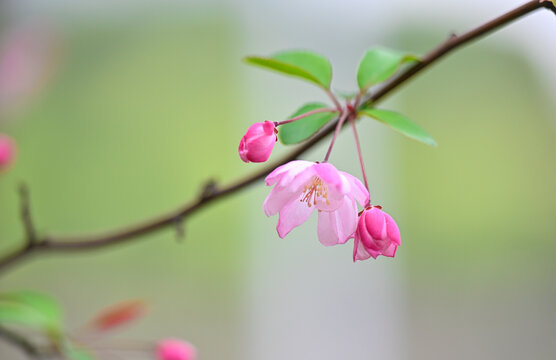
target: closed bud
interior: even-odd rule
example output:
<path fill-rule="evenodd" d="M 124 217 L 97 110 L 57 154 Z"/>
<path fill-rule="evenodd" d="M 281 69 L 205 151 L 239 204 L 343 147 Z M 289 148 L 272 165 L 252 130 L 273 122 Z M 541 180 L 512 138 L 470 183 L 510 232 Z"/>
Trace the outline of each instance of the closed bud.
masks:
<path fill-rule="evenodd" d="M 160 341 L 157 345 L 156 351 L 158 360 L 194 360 L 196 357 L 196 350 L 192 345 L 187 342 L 175 339 L 165 339 Z"/>
<path fill-rule="evenodd" d="M 240 142 L 238 151 L 241 159 L 245 162 L 264 162 L 268 159 L 277 140 L 275 124 L 269 121 L 265 121 L 264 123 L 256 123 L 250 126 L 247 132 L 243 137 Z"/>
<path fill-rule="evenodd" d="M 353 254 L 353 261 L 367 259 L 371 256 L 376 259 L 380 255 L 394 257 L 396 252 L 397 247 L 401 244 L 401 240 L 399 228 L 391 216 L 382 210 L 381 206 L 372 206 L 361 212 L 355 234 L 355 238 Z"/>

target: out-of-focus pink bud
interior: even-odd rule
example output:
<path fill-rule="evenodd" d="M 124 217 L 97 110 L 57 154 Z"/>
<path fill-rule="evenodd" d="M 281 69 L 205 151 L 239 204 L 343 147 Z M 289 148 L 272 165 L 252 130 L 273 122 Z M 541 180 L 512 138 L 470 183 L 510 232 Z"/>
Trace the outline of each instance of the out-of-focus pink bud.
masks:
<path fill-rule="evenodd" d="M 277 133 L 274 122 L 266 121 L 263 123 L 256 123 L 251 126 L 241 140 L 238 149 L 240 157 L 244 162 L 264 162 L 268 159 L 277 140 L 276 133 Z"/>
<path fill-rule="evenodd" d="M 6 135 L 0 134 L 0 172 L 8 168 L 14 161 L 16 153 L 16 147 L 15 143 L 11 138 Z"/>
<path fill-rule="evenodd" d="M 190 344 L 184 341 L 179 340 L 175 339 L 167 339 L 160 341 L 157 345 L 157 360 L 194 360 L 196 357 L 196 351 L 194 347 Z"/>
<path fill-rule="evenodd" d="M 383 211 L 380 206 L 371 206 L 363 211 L 360 215 L 355 236 L 353 255 L 353 261 L 367 259 L 371 256 L 376 259 L 380 255 L 394 257 L 396 252 L 397 247 L 401 244 L 401 240 L 399 228 L 391 216 Z"/>
<path fill-rule="evenodd" d="M 131 300 L 122 302 L 105 309 L 94 318 L 91 325 L 97 330 L 102 331 L 107 331 L 125 324 L 127 324 L 141 317 L 146 313 L 147 307 L 145 302 L 141 300 Z"/>

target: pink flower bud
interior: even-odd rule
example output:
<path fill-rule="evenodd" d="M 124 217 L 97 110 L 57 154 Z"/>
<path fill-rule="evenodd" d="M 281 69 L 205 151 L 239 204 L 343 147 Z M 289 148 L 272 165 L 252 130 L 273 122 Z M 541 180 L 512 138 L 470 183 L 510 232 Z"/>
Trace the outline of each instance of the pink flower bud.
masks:
<path fill-rule="evenodd" d="M 244 162 L 265 162 L 269 157 L 276 141 L 277 141 L 275 123 L 266 120 L 264 123 L 256 123 L 251 126 L 241 140 L 238 149 L 240 157 Z"/>
<path fill-rule="evenodd" d="M 381 206 L 371 206 L 363 211 L 360 215 L 355 236 L 353 255 L 353 261 L 367 259 L 371 256 L 376 259 L 380 255 L 394 257 L 397 248 L 401 243 L 400 231 L 397 225 L 391 216 L 381 210 Z"/>
<path fill-rule="evenodd" d="M 13 163 L 15 156 L 16 151 L 16 147 L 15 143 L 11 138 L 6 135 L 0 134 L 0 171 L 1 171 L 9 167 Z"/>
<path fill-rule="evenodd" d="M 196 351 L 194 347 L 190 344 L 184 341 L 179 340 L 175 339 L 164 339 L 158 343 L 156 351 L 158 360 L 194 360 L 196 357 Z"/>

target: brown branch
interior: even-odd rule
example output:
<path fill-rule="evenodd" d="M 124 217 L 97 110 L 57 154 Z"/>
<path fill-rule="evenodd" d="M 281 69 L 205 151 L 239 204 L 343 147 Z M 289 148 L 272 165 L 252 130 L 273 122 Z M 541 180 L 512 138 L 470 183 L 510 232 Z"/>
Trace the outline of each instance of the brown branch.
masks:
<path fill-rule="evenodd" d="M 3 327 L 0 327 L 0 339 L 2 339 L 6 342 L 21 350 L 28 357 L 34 359 L 39 359 L 43 357 L 40 349 L 24 337 Z"/>
<path fill-rule="evenodd" d="M 37 237 L 34 225 L 32 219 L 30 204 L 29 192 L 26 184 L 22 183 L 19 187 L 20 201 L 20 206 L 21 218 L 23 223 L 26 236 L 26 240 L 27 246 L 32 246 L 33 243 L 36 242 Z"/>
<path fill-rule="evenodd" d="M 556 12 L 555 8 L 551 1 L 538 0 L 534 0 L 526 3 L 486 23 L 460 35 L 452 33 L 445 42 L 441 44 L 422 57 L 421 61 L 400 74 L 363 102 L 367 104 L 375 103 L 391 93 L 395 89 L 404 84 L 412 77 L 450 52 L 463 45 L 467 44 L 496 30 L 542 7 Z"/>
<path fill-rule="evenodd" d="M 186 217 L 198 211 L 217 200 L 222 199 L 262 179 L 275 168 L 285 163 L 296 159 L 333 132 L 338 120 L 336 119 L 304 144 L 295 149 L 288 155 L 279 160 L 269 164 L 250 176 L 224 187 L 218 187 L 213 183 L 204 187 L 201 196 L 180 208 L 154 219 L 103 234 L 99 234 L 79 236 L 45 236 L 11 253 L 0 259 L 0 271 L 33 254 L 38 253 L 87 250 L 124 243 L 132 239 L 152 233 L 168 226 L 183 222 Z M 461 35 L 452 35 L 443 43 L 425 55 L 421 61 L 403 71 L 395 78 L 365 100 L 362 104 L 376 103 L 408 81 L 412 77 L 426 68 L 448 53 L 463 45 L 467 44 L 502 27 L 540 8 L 544 8 L 554 11 L 554 5 L 550 2 L 542 2 L 538 0 L 532 0 L 503 15 Z"/>

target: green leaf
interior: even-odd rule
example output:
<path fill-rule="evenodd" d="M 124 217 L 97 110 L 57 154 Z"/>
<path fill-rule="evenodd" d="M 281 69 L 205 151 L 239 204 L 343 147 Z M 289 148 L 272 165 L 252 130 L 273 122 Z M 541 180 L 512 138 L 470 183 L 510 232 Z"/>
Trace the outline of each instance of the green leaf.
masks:
<path fill-rule="evenodd" d="M 372 85 L 385 81 L 394 75 L 402 64 L 419 60 L 416 56 L 402 53 L 384 48 L 375 48 L 366 52 L 359 65 L 357 76 L 358 85 L 361 90 L 365 90 Z"/>
<path fill-rule="evenodd" d="M 332 69 L 329 61 L 324 57 L 315 53 L 307 51 L 286 51 L 267 57 L 250 56 L 243 59 L 249 64 L 257 65 L 263 67 L 296 77 L 304 79 L 314 83 L 326 89 L 330 88 L 332 73 Z"/>
<path fill-rule="evenodd" d="M 387 125 L 406 136 L 432 146 L 438 145 L 435 141 L 426 131 L 403 115 L 392 111 L 371 108 L 367 108 L 360 111 L 360 113 L 375 119 Z"/>
<path fill-rule="evenodd" d="M 337 112 L 323 112 L 321 113 L 317 113 L 284 125 L 281 125 L 278 129 L 278 136 L 281 142 L 286 145 L 298 143 L 307 139 L 319 130 L 319 129 L 336 116 Z M 327 105 L 319 103 L 310 103 L 304 105 L 288 118 L 290 119 L 316 109 L 329 107 Z"/>
<path fill-rule="evenodd" d="M 61 311 L 56 301 L 46 295 L 29 291 L 20 291 L 0 294 L 0 323 L 14 323 L 37 328 L 52 333 L 59 333 L 62 327 L 62 320 Z"/>
<path fill-rule="evenodd" d="M 94 360 L 94 358 L 91 354 L 91 353 L 85 350 L 72 348 L 67 351 L 66 352 L 67 357 L 72 360 Z"/>

